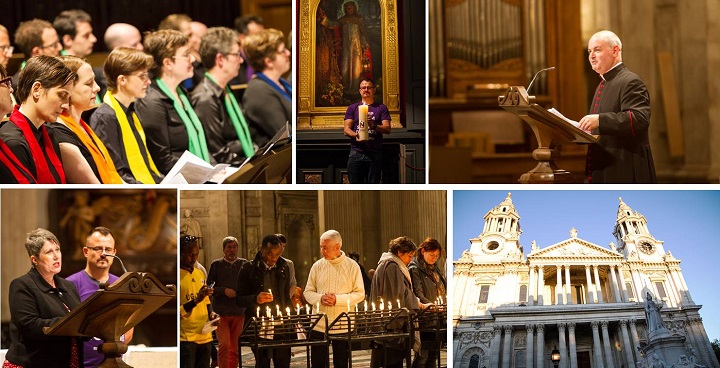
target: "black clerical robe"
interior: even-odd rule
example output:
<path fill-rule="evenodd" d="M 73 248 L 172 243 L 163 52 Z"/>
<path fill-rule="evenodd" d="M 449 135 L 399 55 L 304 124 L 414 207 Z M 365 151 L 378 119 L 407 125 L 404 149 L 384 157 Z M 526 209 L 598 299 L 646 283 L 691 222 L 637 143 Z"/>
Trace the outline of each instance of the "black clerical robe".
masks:
<path fill-rule="evenodd" d="M 650 101 L 647 89 L 638 75 L 628 70 L 624 64 L 620 64 L 606 73 L 598 87 L 590 107 L 590 114 L 599 114 L 599 127 L 594 130 L 592 134 L 600 134 L 598 143 L 589 145 L 588 150 L 585 181 L 589 183 L 656 183 L 656 175 L 648 135 L 650 120 Z"/>

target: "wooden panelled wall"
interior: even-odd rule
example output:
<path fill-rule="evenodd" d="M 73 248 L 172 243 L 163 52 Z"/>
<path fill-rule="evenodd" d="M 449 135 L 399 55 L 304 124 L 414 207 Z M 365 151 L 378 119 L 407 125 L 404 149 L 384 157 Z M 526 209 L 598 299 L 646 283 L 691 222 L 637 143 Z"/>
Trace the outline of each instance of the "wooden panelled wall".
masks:
<path fill-rule="evenodd" d="M 429 83 L 431 97 L 444 98 L 465 97 L 472 88 L 486 88 L 489 84 L 526 85 L 537 71 L 548 66 L 556 66 L 555 70 L 539 77 L 531 93 L 539 95 L 548 95 L 551 104 L 568 116 L 578 119 L 586 113 L 584 68 L 586 46 L 582 43 L 580 24 L 580 0 L 430 0 L 430 60 Z"/>

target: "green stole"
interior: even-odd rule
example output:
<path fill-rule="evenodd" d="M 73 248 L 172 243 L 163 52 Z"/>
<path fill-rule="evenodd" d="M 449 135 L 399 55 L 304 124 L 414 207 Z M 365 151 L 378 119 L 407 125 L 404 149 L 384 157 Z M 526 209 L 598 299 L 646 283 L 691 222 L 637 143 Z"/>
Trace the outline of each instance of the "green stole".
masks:
<path fill-rule="evenodd" d="M 179 86 L 176 89 L 182 104 L 176 98 L 164 82 L 158 78 L 156 82 L 161 91 L 168 96 L 172 100 L 174 108 L 177 112 L 184 124 L 189 138 L 189 151 L 209 163 L 210 157 L 203 128 L 196 114 L 191 106 L 189 101 L 182 90 Z"/>
<path fill-rule="evenodd" d="M 247 123 L 236 99 L 229 86 L 225 86 L 225 97 L 224 99 L 226 111 L 227 111 L 237 135 L 241 144 L 241 146 L 246 157 L 251 157 L 254 153 L 254 149 L 248 127 Z M 210 74 L 206 72 L 205 75 L 210 81 L 219 86 L 218 84 Z"/>

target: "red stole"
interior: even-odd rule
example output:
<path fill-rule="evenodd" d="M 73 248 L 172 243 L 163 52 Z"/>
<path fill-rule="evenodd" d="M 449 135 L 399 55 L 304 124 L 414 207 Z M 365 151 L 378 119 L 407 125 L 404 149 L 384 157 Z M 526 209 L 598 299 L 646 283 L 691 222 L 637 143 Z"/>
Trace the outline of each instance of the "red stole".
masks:
<path fill-rule="evenodd" d="M 46 128 L 44 124 L 38 129 L 42 136 L 44 147 L 40 147 L 38 142 L 30 125 L 32 124 L 23 114 L 19 112 L 19 106 L 16 106 L 9 120 L 9 121 L 17 126 L 21 131 L 27 143 L 34 161 L 37 173 L 35 178 L 37 183 L 42 184 L 57 184 L 58 182 L 51 172 L 45 156 L 46 154 L 58 175 L 62 184 L 66 183 L 62 162 L 55 151 Z"/>
<path fill-rule="evenodd" d="M 18 184 L 29 184 L 31 183 L 28 177 L 33 178 L 32 174 L 22 165 L 4 141 L 0 140 L 0 161 L 12 174 L 15 178 Z"/>

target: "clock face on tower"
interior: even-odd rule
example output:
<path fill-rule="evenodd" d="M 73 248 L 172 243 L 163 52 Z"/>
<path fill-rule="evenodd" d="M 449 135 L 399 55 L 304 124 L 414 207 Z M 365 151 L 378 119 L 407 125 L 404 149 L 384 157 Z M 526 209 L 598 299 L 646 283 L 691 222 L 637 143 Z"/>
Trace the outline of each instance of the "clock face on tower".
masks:
<path fill-rule="evenodd" d="M 655 250 L 655 249 L 654 245 L 649 242 L 645 241 L 646 242 L 642 242 L 639 246 L 639 249 L 643 252 L 647 254 L 652 254 Z"/>

